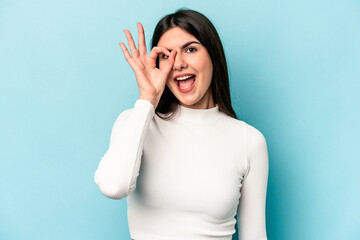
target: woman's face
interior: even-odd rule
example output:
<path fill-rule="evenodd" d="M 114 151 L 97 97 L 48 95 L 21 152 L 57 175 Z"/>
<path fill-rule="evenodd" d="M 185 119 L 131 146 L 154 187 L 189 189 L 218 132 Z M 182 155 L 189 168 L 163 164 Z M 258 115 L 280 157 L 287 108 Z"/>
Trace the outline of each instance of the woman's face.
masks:
<path fill-rule="evenodd" d="M 170 51 L 175 49 L 177 52 L 173 68 L 170 72 L 166 83 L 168 87 L 178 100 L 180 105 L 191 108 L 202 109 L 213 108 L 215 106 L 210 85 L 212 80 L 213 66 L 211 59 L 206 48 L 192 35 L 186 31 L 178 27 L 174 27 L 166 31 L 160 38 L 157 46 L 166 48 Z M 160 69 L 163 62 L 168 61 L 168 56 L 161 54 L 159 56 L 159 65 Z M 182 75 L 186 76 L 195 75 L 187 80 L 180 81 L 175 79 Z"/>

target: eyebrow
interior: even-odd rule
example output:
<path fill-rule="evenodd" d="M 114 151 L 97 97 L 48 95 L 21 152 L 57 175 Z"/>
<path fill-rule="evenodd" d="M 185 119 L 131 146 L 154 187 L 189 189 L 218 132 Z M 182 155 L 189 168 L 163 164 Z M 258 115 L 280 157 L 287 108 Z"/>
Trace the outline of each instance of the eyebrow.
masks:
<path fill-rule="evenodd" d="M 198 44 L 202 44 L 200 42 L 196 41 L 192 41 L 188 42 L 181 46 L 181 49 L 183 49 L 190 45 L 191 44 L 195 43 Z M 171 49 L 167 49 L 171 52 L 173 50 Z"/>

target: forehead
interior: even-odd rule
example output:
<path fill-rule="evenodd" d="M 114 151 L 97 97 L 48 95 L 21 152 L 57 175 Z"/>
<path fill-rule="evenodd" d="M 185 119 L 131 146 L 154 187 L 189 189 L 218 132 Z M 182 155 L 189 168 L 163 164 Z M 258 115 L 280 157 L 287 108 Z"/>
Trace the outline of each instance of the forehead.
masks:
<path fill-rule="evenodd" d="M 196 37 L 179 27 L 174 27 L 168 30 L 161 36 L 157 45 L 161 47 L 165 47 L 169 48 L 174 47 L 178 47 L 189 41 L 197 41 Z"/>

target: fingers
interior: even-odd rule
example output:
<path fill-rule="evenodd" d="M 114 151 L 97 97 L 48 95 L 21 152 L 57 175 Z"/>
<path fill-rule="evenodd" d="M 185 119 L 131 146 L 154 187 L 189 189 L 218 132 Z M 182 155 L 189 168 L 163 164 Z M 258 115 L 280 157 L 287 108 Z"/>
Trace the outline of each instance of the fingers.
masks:
<path fill-rule="evenodd" d="M 130 54 L 127 49 L 124 43 L 122 42 L 119 43 L 119 44 L 121 48 L 126 59 L 127 60 L 131 57 Z"/>
<path fill-rule="evenodd" d="M 122 42 L 119 43 L 119 44 L 122 50 L 126 60 L 133 69 L 133 62 L 131 56 L 126 47 L 124 43 Z"/>
<path fill-rule="evenodd" d="M 139 47 L 138 45 L 140 55 L 147 55 L 146 45 L 145 40 L 144 30 L 142 25 L 139 21 L 137 24 L 138 28 L 138 43 Z"/>
<path fill-rule="evenodd" d="M 165 65 L 162 69 L 163 70 L 167 73 L 169 73 L 171 71 L 175 61 L 176 54 L 177 54 L 176 50 L 173 50 L 170 55 L 168 60 Z"/>
<path fill-rule="evenodd" d="M 129 30 L 125 29 L 124 31 L 126 35 L 128 42 L 131 52 L 131 56 L 134 57 L 138 57 L 139 55 L 139 53 L 137 49 L 132 36 Z"/>
<path fill-rule="evenodd" d="M 165 54 L 165 55 L 169 56 L 171 55 L 170 50 L 169 52 L 166 48 L 162 47 L 159 47 L 155 46 L 151 51 L 149 55 L 149 56 L 152 60 L 156 61 L 158 55 L 161 53 Z"/>

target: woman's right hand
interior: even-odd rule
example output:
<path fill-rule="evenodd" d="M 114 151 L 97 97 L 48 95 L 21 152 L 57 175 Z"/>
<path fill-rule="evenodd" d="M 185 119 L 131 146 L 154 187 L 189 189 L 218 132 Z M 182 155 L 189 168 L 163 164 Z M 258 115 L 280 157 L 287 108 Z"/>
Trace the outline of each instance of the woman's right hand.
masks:
<path fill-rule="evenodd" d="M 166 82 L 169 74 L 173 66 L 175 59 L 176 53 L 176 49 L 170 52 L 166 48 L 155 46 L 147 57 L 147 51 L 145 41 L 145 37 L 143 28 L 142 24 L 138 22 L 137 24 L 138 30 L 138 49 L 137 49 L 131 34 L 129 30 L 125 29 L 124 31 L 126 35 L 131 52 L 131 56 L 123 42 L 118 43 L 120 46 L 128 63 L 134 71 L 139 89 L 140 93 L 140 99 L 145 99 L 150 101 L 154 106 L 156 108 L 163 92 L 165 88 Z M 162 65 L 162 69 L 156 68 L 156 60 L 159 54 L 165 54 L 168 58 Z"/>

